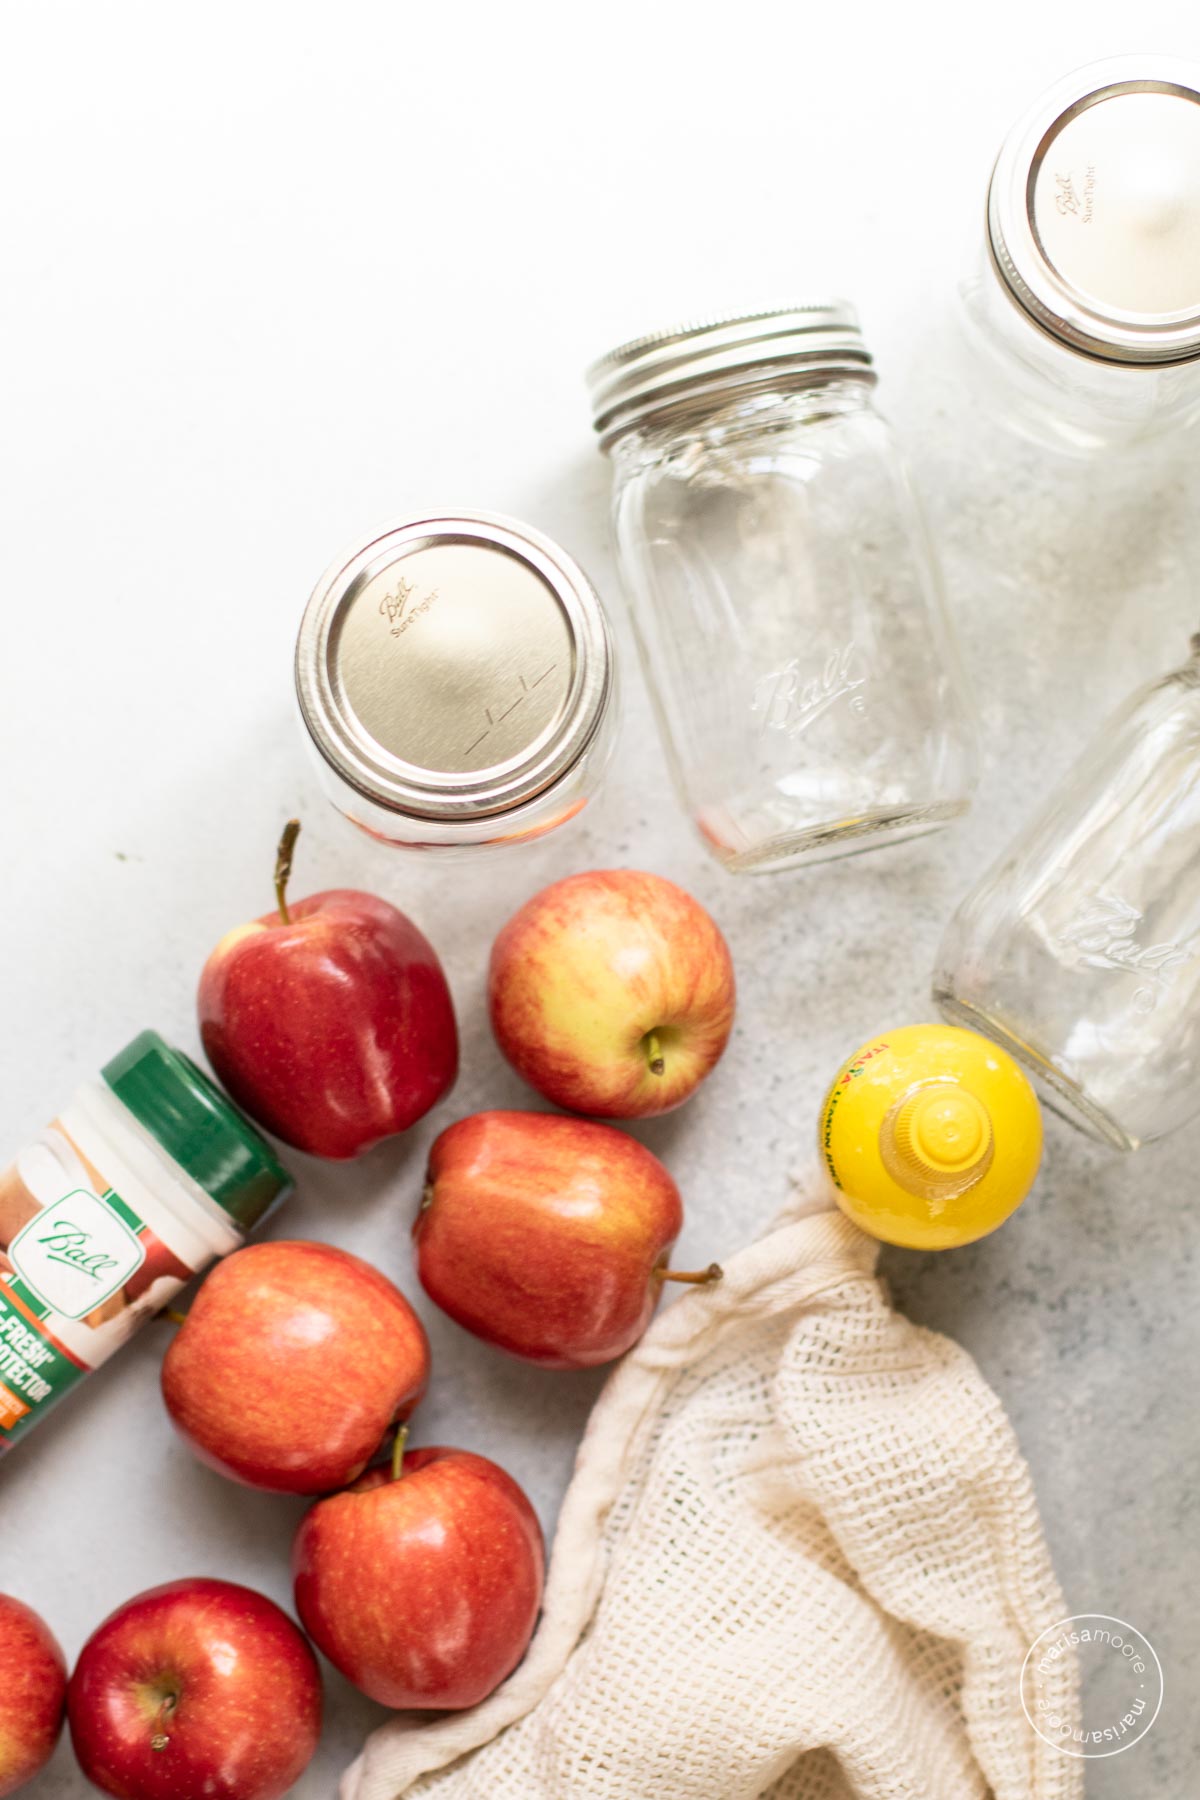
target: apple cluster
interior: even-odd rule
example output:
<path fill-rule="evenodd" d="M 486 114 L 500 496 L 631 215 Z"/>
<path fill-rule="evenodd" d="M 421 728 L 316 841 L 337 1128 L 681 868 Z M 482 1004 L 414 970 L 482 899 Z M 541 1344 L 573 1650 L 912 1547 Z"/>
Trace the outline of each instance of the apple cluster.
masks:
<path fill-rule="evenodd" d="M 215 1800 L 278 1800 L 306 1768 L 319 1737 L 323 1691 L 313 1643 L 368 1696 L 393 1709 L 456 1710 L 481 1702 L 525 1656 L 541 1604 L 545 1557 L 540 1523 L 522 1488 L 493 1461 L 464 1449 L 408 1446 L 409 1422 L 430 1380 L 429 1339 L 404 1294 L 370 1263 L 328 1243 L 270 1240 L 235 1251 L 208 1275 L 163 1359 L 162 1394 L 172 1423 L 201 1459 L 230 1479 L 260 1489 L 315 1497 L 293 1545 L 294 1597 L 303 1632 L 268 1598 L 223 1580 L 179 1580 L 131 1599 L 91 1634 L 71 1676 L 48 1628 L 20 1602 L 0 1595 L 0 1797 L 24 1784 L 53 1751 L 65 1710 L 81 1769 L 102 1791 L 136 1800 L 205 1793 Z M 681 1274 L 668 1267 L 684 1214 L 677 1184 L 652 1152 L 605 1120 L 651 1116 L 682 1104 L 717 1064 L 732 1028 L 736 992 L 728 946 L 707 911 L 670 881 L 633 870 L 570 876 L 535 895 L 503 928 L 492 949 L 487 999 L 496 1040 L 516 1071 L 560 1112 L 483 1111 L 452 1124 L 434 1142 L 413 1229 L 417 1274 L 427 1294 L 460 1325 L 508 1354 L 554 1369 L 586 1368 L 621 1356 L 643 1334 L 666 1280 L 716 1281 L 719 1267 Z M 434 949 L 403 913 L 373 895 L 338 889 L 289 904 L 286 889 L 298 826 L 291 822 L 279 847 L 275 912 L 229 933 L 208 957 L 198 990 L 202 1039 L 215 1071 L 241 1106 L 274 1135 L 318 1157 L 349 1158 L 410 1127 L 450 1090 L 457 1072 L 458 1036 L 449 988 Z"/>

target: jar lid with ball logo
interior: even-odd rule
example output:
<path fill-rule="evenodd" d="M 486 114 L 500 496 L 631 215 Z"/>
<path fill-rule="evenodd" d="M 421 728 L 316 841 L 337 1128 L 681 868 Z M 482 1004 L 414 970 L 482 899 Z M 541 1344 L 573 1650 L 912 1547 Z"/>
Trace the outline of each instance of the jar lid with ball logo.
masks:
<path fill-rule="evenodd" d="M 1086 357 L 1124 367 L 1153 367 L 1200 359 L 1200 65 L 1163 56 L 1126 56 L 1095 63 L 1070 75 L 1043 94 L 1009 134 L 998 157 L 988 193 L 987 232 L 992 264 L 1007 294 L 1046 336 Z"/>
<path fill-rule="evenodd" d="M 342 812 L 379 838 L 417 848 L 472 846 L 537 837 L 580 811 L 596 785 L 609 748 L 614 682 L 612 639 L 599 598 L 581 568 L 548 537 L 514 521 L 481 512 L 394 524 L 371 535 L 331 565 L 307 604 L 297 643 L 295 673 L 300 713 L 328 794 Z"/>

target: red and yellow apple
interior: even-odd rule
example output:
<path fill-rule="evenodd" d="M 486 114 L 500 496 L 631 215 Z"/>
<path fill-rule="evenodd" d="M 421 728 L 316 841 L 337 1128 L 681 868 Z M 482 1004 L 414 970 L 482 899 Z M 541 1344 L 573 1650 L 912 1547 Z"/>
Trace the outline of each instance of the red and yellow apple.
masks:
<path fill-rule="evenodd" d="M 529 900 L 499 933 L 491 954 L 488 992 L 492 1025 L 501 1050 L 519 1074 L 550 1102 L 573 1111 L 609 1118 L 634 1118 L 664 1113 L 685 1101 L 712 1070 L 728 1043 L 735 1010 L 735 982 L 730 952 L 720 931 L 706 910 L 676 885 L 656 875 L 621 870 L 581 874 L 558 881 Z"/>
<path fill-rule="evenodd" d="M 393 1283 L 363 1260 L 331 1245 L 289 1240 L 251 1245 L 221 1261 L 206 1279 L 163 1360 L 163 1395 L 173 1423 L 204 1462 L 247 1486 L 312 1495 L 342 1487 L 362 1472 L 393 1424 L 408 1417 L 426 1389 L 429 1369 L 428 1339 L 414 1311 Z"/>
<path fill-rule="evenodd" d="M 407 917 L 381 898 L 353 890 L 329 890 L 289 904 L 285 892 L 298 824 L 291 821 L 281 842 L 276 872 L 277 910 L 227 933 L 211 952 L 200 978 L 198 1004 L 201 1038 L 214 1071 L 238 1104 L 270 1132 L 301 1150 L 333 1160 L 354 1157 L 382 1139 L 410 1128 L 453 1086 L 459 1051 L 454 1012 L 444 973 L 432 946 Z"/>
<path fill-rule="evenodd" d="M 0 1593 L 0 1797 L 15 1793 L 36 1775 L 52 1755 L 61 1730 L 67 1685 L 66 1666 L 61 1647 L 38 1614 L 22 1602 Z"/>
<path fill-rule="evenodd" d="M 113 1612 L 86 1642 L 69 1683 L 68 1710 L 73 1747 L 85 1776 L 104 1792 L 129 1800 L 277 1800 L 299 1779 L 315 1751 L 321 1727 L 322 1688 L 315 1656 L 304 1636 L 276 1604 L 250 1589 L 224 1581 L 198 1578 L 178 1581 L 144 1592 Z"/>
<path fill-rule="evenodd" d="M 296 1608 L 305 1628 L 336 1667 L 372 1699 L 392 1708 L 459 1709 L 479 1703 L 509 1674 L 525 1654 L 539 1610 L 543 1581 L 543 1540 L 536 1516 L 521 1487 L 491 1460 L 461 1450 L 431 1446 L 404 1455 L 401 1438 L 390 1469 L 374 1468 L 346 1491 L 319 1501 L 301 1523 L 293 1551 Z"/>
<path fill-rule="evenodd" d="M 429 1296 L 460 1325 L 507 1352 L 549 1368 L 570 1369 L 602 1364 L 620 1355 L 643 1334 L 666 1280 L 712 1280 L 721 1273 L 714 1266 L 699 1276 L 669 1274 L 669 1252 L 684 1222 L 679 1189 L 661 1162 L 633 1138 L 607 1125 L 557 1115 L 491 1111 L 473 1115 L 446 1129 L 432 1145 L 424 1194 L 414 1229 L 418 1275 Z"/>

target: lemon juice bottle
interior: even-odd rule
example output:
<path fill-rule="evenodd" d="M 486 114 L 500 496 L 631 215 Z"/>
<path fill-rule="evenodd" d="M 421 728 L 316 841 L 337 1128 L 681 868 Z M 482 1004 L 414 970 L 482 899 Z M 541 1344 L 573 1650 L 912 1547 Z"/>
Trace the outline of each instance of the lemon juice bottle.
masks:
<path fill-rule="evenodd" d="M 971 1242 L 994 1230 L 1022 1203 L 1036 1176 L 1042 1152 L 1042 1117 L 1033 1088 L 1015 1061 L 997 1046 L 975 1032 L 942 1024 L 907 1025 L 867 1042 L 841 1066 L 822 1107 L 819 1130 L 821 1154 L 842 1210 L 867 1233 L 889 1243 L 925 1250 L 951 1248 Z"/>

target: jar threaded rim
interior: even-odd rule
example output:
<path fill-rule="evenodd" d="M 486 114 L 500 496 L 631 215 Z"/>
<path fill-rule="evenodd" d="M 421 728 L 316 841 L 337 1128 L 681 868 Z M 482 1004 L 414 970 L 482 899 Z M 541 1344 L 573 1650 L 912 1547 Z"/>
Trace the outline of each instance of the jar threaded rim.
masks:
<path fill-rule="evenodd" d="M 828 299 L 753 310 L 715 314 L 654 331 L 623 343 L 594 361 L 585 373 L 592 404 L 594 426 L 606 450 L 618 437 L 654 417 L 663 419 L 748 389 L 809 387 L 843 377 L 873 383 L 876 376 L 854 307 L 843 299 Z"/>

